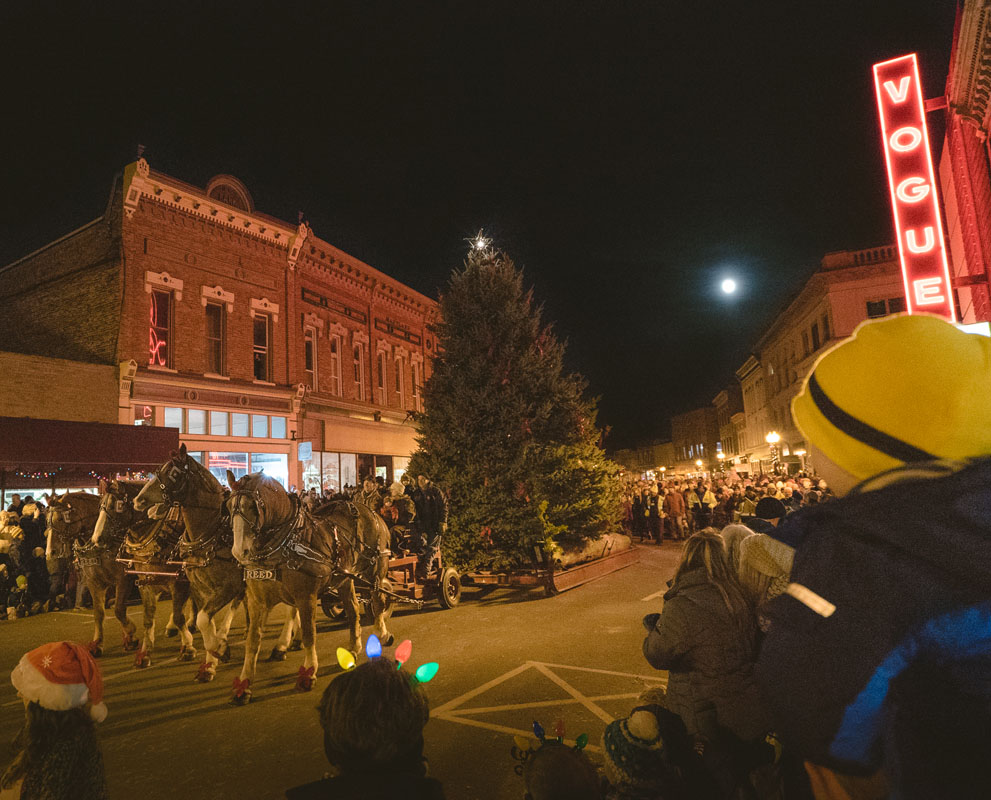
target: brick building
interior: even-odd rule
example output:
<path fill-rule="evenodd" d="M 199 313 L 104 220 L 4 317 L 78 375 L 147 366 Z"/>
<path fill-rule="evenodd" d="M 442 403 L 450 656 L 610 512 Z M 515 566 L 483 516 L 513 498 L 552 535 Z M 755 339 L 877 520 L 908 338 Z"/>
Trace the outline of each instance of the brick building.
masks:
<path fill-rule="evenodd" d="M 742 394 L 742 390 L 739 383 L 735 381 L 717 395 L 711 404 L 715 407 L 719 437 L 717 444 L 717 457 L 722 453 L 721 465 L 728 469 L 742 469 L 742 471 L 749 471 L 748 463 L 743 463 L 743 448 L 745 437 L 745 419 Z"/>
<path fill-rule="evenodd" d="M 958 7 L 950 65 L 946 86 L 946 131 L 939 169 L 953 282 L 961 321 L 967 323 L 991 321 L 991 175 L 991 15 L 991 2 L 987 0 L 965 0 Z"/>
<path fill-rule="evenodd" d="M 702 460 L 702 471 L 710 471 L 719 466 L 716 457 L 719 432 L 715 409 L 710 405 L 671 417 L 671 435 L 674 454 L 676 471 L 682 473 L 695 473 L 700 471 L 695 461 Z"/>
<path fill-rule="evenodd" d="M 216 176 L 202 189 L 154 171 L 143 159 L 129 165 L 114 183 L 108 207 L 98 219 L 0 270 L 0 296 L 6 312 L 0 320 L 0 339 L 8 351 L 115 367 L 116 386 L 114 416 L 121 423 L 177 427 L 188 449 L 218 476 L 262 470 L 288 485 L 339 487 L 370 473 L 391 480 L 403 471 L 416 442 L 408 412 L 422 409 L 421 388 L 428 375 L 434 345 L 427 326 L 438 317 L 437 303 L 320 239 L 303 221 L 294 226 L 257 211 L 246 187 L 232 176 Z M 86 387 L 65 383 L 57 388 L 68 396 Z"/>

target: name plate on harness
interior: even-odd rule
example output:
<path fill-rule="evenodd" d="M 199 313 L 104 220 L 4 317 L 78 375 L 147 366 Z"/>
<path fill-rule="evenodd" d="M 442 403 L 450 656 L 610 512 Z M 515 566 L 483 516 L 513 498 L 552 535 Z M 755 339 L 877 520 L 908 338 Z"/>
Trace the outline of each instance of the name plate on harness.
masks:
<path fill-rule="evenodd" d="M 99 556 L 80 556 L 76 558 L 79 568 L 88 567 L 93 567 L 100 566 L 102 562 L 102 558 Z"/>
<path fill-rule="evenodd" d="M 245 580 L 267 581 L 276 579 L 276 572 L 274 569 L 262 568 L 244 568 L 244 574 Z"/>

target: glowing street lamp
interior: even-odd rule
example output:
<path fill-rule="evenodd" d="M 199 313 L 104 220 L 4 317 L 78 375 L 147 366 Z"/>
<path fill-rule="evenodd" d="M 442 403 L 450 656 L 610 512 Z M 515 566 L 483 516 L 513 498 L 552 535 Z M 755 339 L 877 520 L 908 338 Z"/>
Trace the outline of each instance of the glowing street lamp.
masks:
<path fill-rule="evenodd" d="M 716 452 L 716 458 L 718 459 L 719 463 L 720 472 L 724 472 L 724 464 L 725 454 L 721 451 Z"/>
<path fill-rule="evenodd" d="M 699 471 L 702 472 L 703 462 L 700 458 L 695 461 L 695 464 Z"/>
<path fill-rule="evenodd" d="M 801 469 L 804 473 L 806 468 L 805 459 L 807 452 L 805 449 L 799 449 L 794 451 L 794 455 L 798 456 L 801 461 Z"/>
<path fill-rule="evenodd" d="M 779 462 L 778 449 L 777 445 L 780 441 L 781 437 L 776 431 L 769 432 L 765 438 L 771 449 L 772 463 L 773 470 L 777 475 Z"/>

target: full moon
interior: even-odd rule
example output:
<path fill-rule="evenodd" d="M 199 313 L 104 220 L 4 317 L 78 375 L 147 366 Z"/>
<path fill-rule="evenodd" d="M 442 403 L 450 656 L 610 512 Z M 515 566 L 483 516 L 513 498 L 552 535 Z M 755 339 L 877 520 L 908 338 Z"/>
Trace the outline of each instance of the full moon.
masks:
<path fill-rule="evenodd" d="M 736 281 L 730 278 L 722 280 L 721 287 L 723 293 L 728 295 L 736 292 L 737 286 Z"/>

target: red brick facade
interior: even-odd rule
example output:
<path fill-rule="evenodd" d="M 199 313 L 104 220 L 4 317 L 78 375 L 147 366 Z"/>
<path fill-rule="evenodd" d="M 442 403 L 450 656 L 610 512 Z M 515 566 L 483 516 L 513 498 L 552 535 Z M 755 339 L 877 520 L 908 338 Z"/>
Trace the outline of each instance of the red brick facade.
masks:
<path fill-rule="evenodd" d="M 294 226 L 255 211 L 248 190 L 231 176 L 217 176 L 204 190 L 152 171 L 143 160 L 128 166 L 115 183 L 106 215 L 0 271 L 0 298 L 8 312 L 0 322 L 1 349 L 120 366 L 119 421 L 181 425 L 188 449 L 205 454 L 269 454 L 288 461 L 288 483 L 302 485 L 305 476 L 297 456 L 297 443 L 308 442 L 319 460 L 308 464 L 310 484 L 324 483 L 329 467 L 321 468 L 320 453 L 335 457 L 340 483 L 376 466 L 390 480 L 416 446 L 408 413 L 421 406 L 419 388 L 427 378 L 434 345 L 427 326 L 438 316 L 436 303 L 318 238 L 304 222 Z M 157 342 L 152 339 L 153 300 L 158 294 Z M 256 332 L 267 330 L 260 356 L 256 355 Z M 241 427 L 245 415 L 252 415 L 250 433 Z"/>

